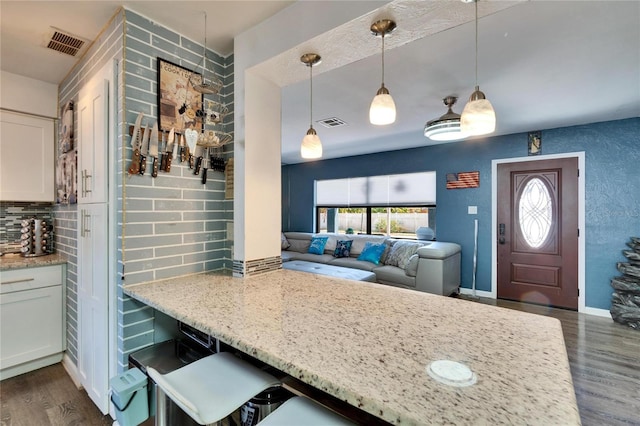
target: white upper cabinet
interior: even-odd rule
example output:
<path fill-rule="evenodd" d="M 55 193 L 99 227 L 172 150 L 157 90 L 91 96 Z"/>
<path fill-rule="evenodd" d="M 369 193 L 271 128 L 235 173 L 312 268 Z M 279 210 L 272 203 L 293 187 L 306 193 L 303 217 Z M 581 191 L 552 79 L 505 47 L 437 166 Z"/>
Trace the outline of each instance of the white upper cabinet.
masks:
<path fill-rule="evenodd" d="M 0 200 L 5 201 L 53 202 L 55 198 L 54 177 L 54 153 L 55 149 L 54 134 L 54 121 L 51 119 L 6 111 L 0 111 Z"/>
<path fill-rule="evenodd" d="M 82 204 L 89 203 L 99 203 L 107 201 L 107 193 L 108 171 L 106 166 L 107 162 L 108 120 L 108 81 L 99 76 L 90 81 L 85 87 L 81 89 L 79 95 L 77 119 L 78 123 L 78 203 Z"/>

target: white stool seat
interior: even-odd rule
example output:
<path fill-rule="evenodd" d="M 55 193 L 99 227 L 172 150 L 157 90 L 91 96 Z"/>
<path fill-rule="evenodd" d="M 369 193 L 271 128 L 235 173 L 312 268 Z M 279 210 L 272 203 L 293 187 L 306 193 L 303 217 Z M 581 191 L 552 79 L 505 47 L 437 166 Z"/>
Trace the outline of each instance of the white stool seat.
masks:
<path fill-rule="evenodd" d="M 288 400 L 260 422 L 260 426 L 298 426 L 302 425 L 307 426 L 338 426 L 342 425 L 349 426 L 355 425 L 345 418 L 327 409 L 305 397 L 293 397 Z"/>
<path fill-rule="evenodd" d="M 229 353 L 221 352 L 201 359 L 164 375 L 159 373 L 151 367 L 146 368 L 149 376 L 161 389 L 172 400 L 197 422 L 204 425 L 217 422 L 223 419 L 259 393 L 271 387 L 281 385 L 280 381 L 269 374 Z"/>

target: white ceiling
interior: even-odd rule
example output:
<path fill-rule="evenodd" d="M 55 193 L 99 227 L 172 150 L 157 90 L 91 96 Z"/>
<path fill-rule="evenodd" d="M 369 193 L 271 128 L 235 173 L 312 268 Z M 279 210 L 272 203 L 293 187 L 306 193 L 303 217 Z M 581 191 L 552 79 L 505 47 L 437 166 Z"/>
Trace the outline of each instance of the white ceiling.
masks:
<path fill-rule="evenodd" d="M 423 136 L 424 123 L 447 112 L 441 99 L 449 94 L 461 97 L 453 110 L 460 113 L 474 86 L 474 5 L 454 0 L 396 1 L 387 4 L 371 1 L 372 6 L 381 8 L 324 36 L 323 42 L 311 42 L 325 60 L 314 70 L 314 120 L 337 117 L 347 122 L 347 126 L 329 129 L 314 123 L 324 147 L 324 159 L 421 146 L 432 143 Z M 498 121 L 496 135 L 501 135 L 640 116 L 640 1 L 487 1 L 480 2 L 478 84 L 495 107 Z M 203 39 L 202 9 L 208 12 L 208 47 L 224 55 L 232 51 L 233 36 L 251 27 L 289 5 L 289 1 L 12 1 L 0 0 L 1 28 L 0 65 L 2 70 L 53 83 L 61 82 L 75 60 L 40 47 L 51 25 L 92 41 L 121 4 L 194 40 Z M 264 63 L 264 74 L 287 76 L 278 82 L 282 87 L 282 163 L 300 163 L 299 145 L 309 125 L 309 92 L 308 71 L 299 61 L 300 52 L 308 46 L 301 46 Z M 398 30 L 386 40 L 385 83 L 395 100 L 399 117 L 394 125 L 379 127 L 368 124 L 368 106 L 380 85 L 380 40 L 369 33 L 370 23 L 382 17 L 389 17 L 398 21 Z"/>

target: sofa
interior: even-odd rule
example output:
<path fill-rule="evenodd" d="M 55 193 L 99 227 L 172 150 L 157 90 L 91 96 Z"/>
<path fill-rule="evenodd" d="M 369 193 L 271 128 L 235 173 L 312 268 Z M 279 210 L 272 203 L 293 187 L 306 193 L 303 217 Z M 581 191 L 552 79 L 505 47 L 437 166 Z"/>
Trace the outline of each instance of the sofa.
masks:
<path fill-rule="evenodd" d="M 303 232 L 283 232 L 281 257 L 283 263 L 294 260 L 311 262 L 363 270 L 373 272 L 378 283 L 446 296 L 457 293 L 460 283 L 460 270 L 461 248 L 458 244 L 447 242 L 404 240 L 375 235 L 357 235 L 328 233 L 318 234 Z M 380 244 L 384 244 L 384 251 L 377 263 L 370 261 L 357 259 L 361 257 L 367 257 L 373 246 L 377 251 L 381 250 Z M 327 238 L 322 251 L 318 251 L 316 243 L 323 238 Z M 313 249 L 319 254 L 309 253 L 313 239 Z M 349 250 L 344 252 L 345 245 L 350 245 Z M 361 256 L 365 250 L 365 256 Z"/>

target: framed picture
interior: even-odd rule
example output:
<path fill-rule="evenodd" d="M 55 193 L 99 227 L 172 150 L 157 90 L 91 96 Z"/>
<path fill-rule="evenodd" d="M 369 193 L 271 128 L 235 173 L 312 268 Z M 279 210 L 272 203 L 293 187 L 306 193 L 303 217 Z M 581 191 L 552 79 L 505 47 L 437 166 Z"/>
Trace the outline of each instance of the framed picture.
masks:
<path fill-rule="evenodd" d="M 189 128 L 200 130 L 202 126 L 202 115 L 198 113 L 202 110 L 203 95 L 193 89 L 194 84 L 200 84 L 202 76 L 183 67 L 157 57 L 159 130 L 169 131 L 173 128 L 180 133 Z"/>
<path fill-rule="evenodd" d="M 541 139 L 541 134 L 540 130 L 535 132 L 528 132 L 528 155 L 537 155 L 541 154 L 542 150 Z"/>

